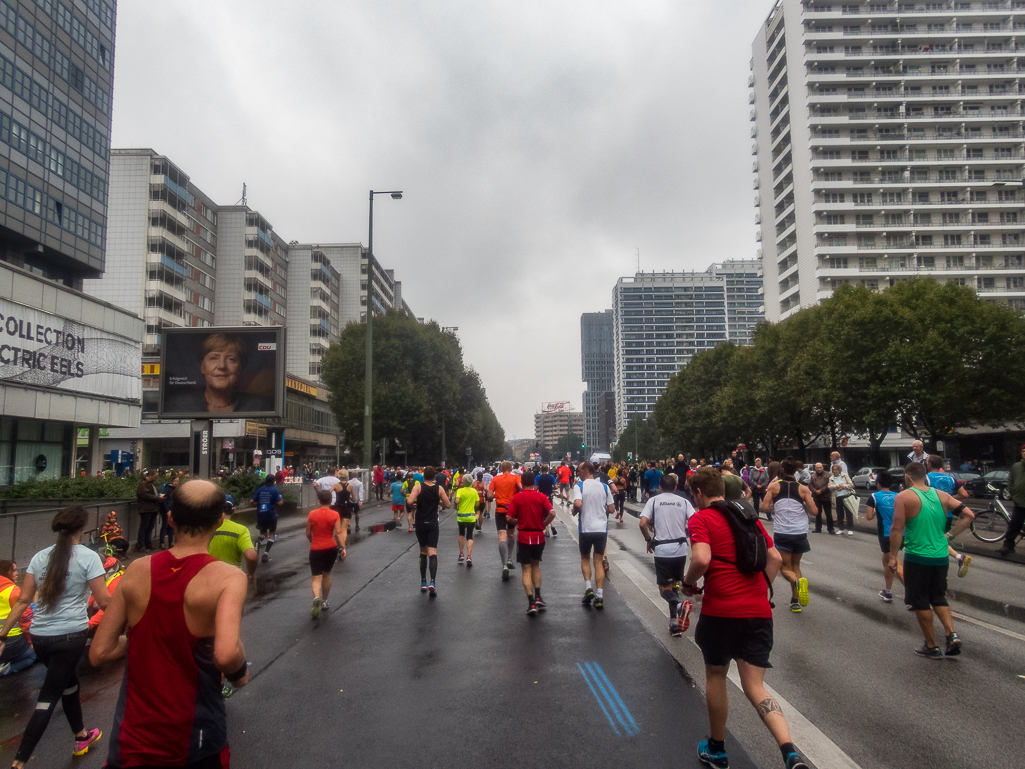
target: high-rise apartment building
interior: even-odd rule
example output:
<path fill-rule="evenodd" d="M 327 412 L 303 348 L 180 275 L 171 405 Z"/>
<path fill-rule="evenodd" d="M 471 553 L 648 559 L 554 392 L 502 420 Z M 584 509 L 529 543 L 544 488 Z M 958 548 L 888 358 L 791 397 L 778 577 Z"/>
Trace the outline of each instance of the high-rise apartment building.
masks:
<path fill-rule="evenodd" d="M 169 327 L 259 326 L 286 326 L 286 464 L 334 462 L 338 436 L 322 382 L 322 358 L 328 346 L 337 340 L 344 323 L 361 320 L 366 306 L 366 249 L 358 243 L 337 245 L 288 244 L 274 229 L 266 217 L 244 205 L 218 206 L 172 160 L 149 149 L 119 149 L 111 151 L 110 218 L 107 248 L 108 269 L 102 278 L 85 280 L 88 294 L 141 315 L 145 322 L 142 371 L 143 424 L 135 428 L 107 430 L 103 450 L 134 450 L 144 465 L 183 466 L 189 461 L 189 423 L 156 418 L 162 330 Z M 217 422 L 213 434 L 218 465 L 248 464 L 266 433 L 266 426 L 241 419 Z M 401 301 L 401 285 L 390 271 L 377 265 L 375 306 L 379 312 Z"/>
<path fill-rule="evenodd" d="M 754 41 L 750 76 L 755 163 L 767 319 L 778 320 L 831 295 L 840 284 L 855 283 L 877 290 L 919 274 L 974 287 L 985 298 L 1025 310 L 1025 230 L 1022 183 L 1025 154 L 1023 116 L 1025 3 L 1020 0 L 942 0 L 936 3 L 895 0 L 778 0 Z"/>
<path fill-rule="evenodd" d="M 584 412 L 561 411 L 563 412 L 535 413 L 535 441 L 550 452 L 560 439 L 568 435 L 575 435 L 582 438 L 584 429 Z"/>
<path fill-rule="evenodd" d="M 613 328 L 616 426 L 619 433 L 635 418 L 647 418 L 669 381 L 696 353 L 727 341 L 743 344 L 750 343 L 752 329 L 762 318 L 761 306 L 762 274 L 758 260 L 734 260 L 711 265 L 705 272 L 638 273 L 631 278 L 620 278 L 613 291 Z"/>
<path fill-rule="evenodd" d="M 100 467 L 99 431 L 140 423 L 140 398 L 142 321 L 138 316 L 82 291 L 84 279 L 103 273 L 107 217 L 111 111 L 116 3 L 105 0 L 6 0 L 0 3 L 0 200 L 0 402 L 0 485 L 94 471 Z M 10 534 L 0 523 L 0 540 Z"/>
<path fill-rule="evenodd" d="M 587 386 L 583 394 L 584 438 L 588 448 L 599 451 L 608 451 L 611 441 L 615 441 L 614 402 L 614 380 L 613 318 L 611 309 L 596 313 L 582 313 L 581 318 L 581 351 L 582 379 Z"/>

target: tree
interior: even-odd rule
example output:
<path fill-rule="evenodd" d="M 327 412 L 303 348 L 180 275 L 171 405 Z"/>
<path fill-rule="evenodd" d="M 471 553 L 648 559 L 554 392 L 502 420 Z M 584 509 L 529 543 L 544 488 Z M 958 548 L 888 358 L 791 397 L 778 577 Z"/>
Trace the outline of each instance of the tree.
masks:
<path fill-rule="evenodd" d="M 490 406 L 477 374 L 463 365 L 460 344 L 453 334 L 443 332 L 435 322 L 423 324 L 403 313 L 390 310 L 374 322 L 373 393 L 373 441 L 386 437 L 398 440 L 406 451 L 407 462 L 438 463 L 441 459 L 441 430 L 444 421 L 447 447 L 455 461 L 461 460 L 467 447 L 472 448 L 474 455 L 483 459 L 493 459 L 503 450 L 504 434 Z M 331 392 L 329 402 L 349 450 L 358 456 L 362 455 L 365 369 L 365 323 L 350 323 L 343 329 L 338 342 L 330 347 L 324 358 L 324 382 Z"/>
<path fill-rule="evenodd" d="M 662 459 L 665 455 L 662 445 L 662 437 L 654 419 L 643 419 L 636 417 L 628 423 L 616 442 L 612 455 L 614 462 L 628 461 L 627 455 L 632 453 L 634 462 L 653 459 Z"/>
<path fill-rule="evenodd" d="M 582 457 L 582 446 L 584 442 L 582 437 L 574 433 L 570 433 L 563 436 L 557 441 L 552 450 L 553 455 L 560 460 L 569 454 L 574 458 Z"/>

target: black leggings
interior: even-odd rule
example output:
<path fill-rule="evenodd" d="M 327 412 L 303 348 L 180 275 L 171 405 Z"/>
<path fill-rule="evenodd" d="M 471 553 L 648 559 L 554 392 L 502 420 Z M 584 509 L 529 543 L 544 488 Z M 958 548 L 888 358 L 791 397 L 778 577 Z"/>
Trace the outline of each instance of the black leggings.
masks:
<path fill-rule="evenodd" d="M 471 522 L 458 522 L 458 536 L 464 537 L 468 540 L 472 540 L 476 526 L 476 521 Z"/>
<path fill-rule="evenodd" d="M 48 724 L 59 698 L 63 706 L 64 713 L 74 734 L 81 732 L 84 726 L 79 694 L 78 665 L 86 646 L 87 631 L 73 634 L 53 637 L 33 635 L 33 645 L 39 661 L 47 667 L 45 679 L 39 694 L 37 705 L 24 731 L 21 743 L 14 760 L 27 762 L 32 755 Z"/>
<path fill-rule="evenodd" d="M 613 495 L 615 506 L 616 512 L 623 515 L 623 508 L 626 497 L 626 492 L 624 491 L 622 492 L 618 492 Z"/>

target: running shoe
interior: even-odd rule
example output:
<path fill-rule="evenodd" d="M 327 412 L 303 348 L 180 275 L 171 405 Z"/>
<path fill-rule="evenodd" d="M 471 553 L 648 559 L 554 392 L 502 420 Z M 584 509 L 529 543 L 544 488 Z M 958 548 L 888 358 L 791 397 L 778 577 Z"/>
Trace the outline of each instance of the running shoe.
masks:
<path fill-rule="evenodd" d="M 527 612 L 526 612 L 528 616 L 535 616 L 539 613 L 535 603 L 531 603 L 528 608 Z"/>
<path fill-rule="evenodd" d="M 99 740 L 102 736 L 101 730 L 97 729 L 91 729 L 87 733 L 84 739 L 75 739 L 75 746 L 73 752 L 73 756 L 80 756 L 86 754 L 92 744 Z"/>
<path fill-rule="evenodd" d="M 959 560 L 960 566 L 957 573 L 960 578 L 966 577 L 972 561 L 972 555 L 962 555 Z"/>
<path fill-rule="evenodd" d="M 515 569 L 515 565 L 513 561 L 509 560 L 506 564 L 506 568 L 511 571 Z"/>
<path fill-rule="evenodd" d="M 946 637 L 946 643 L 945 656 L 960 656 L 962 643 L 956 631 L 947 636 Z"/>
<path fill-rule="evenodd" d="M 607 557 L 603 557 L 602 562 L 603 570 L 607 573 L 610 569 L 609 563 Z"/>
<path fill-rule="evenodd" d="M 707 740 L 702 740 L 698 746 L 698 756 L 701 761 L 717 769 L 729 769 L 729 764 L 727 755 L 725 750 L 714 752 L 713 753 Z"/>
<path fill-rule="evenodd" d="M 318 618 L 322 610 L 322 600 L 318 595 L 313 601 L 313 607 L 311 611 L 311 618 L 314 619 Z"/>
<path fill-rule="evenodd" d="M 593 605 L 595 609 L 602 610 L 604 605 L 603 598 L 604 597 L 598 596 L 594 598 Z"/>
<path fill-rule="evenodd" d="M 853 536 L 854 532 L 852 530 L 848 529 L 845 533 L 849 536 Z"/>
<path fill-rule="evenodd" d="M 221 691 L 222 699 L 227 699 L 231 697 L 235 692 L 234 688 L 230 684 L 226 682 L 223 683 Z"/>
<path fill-rule="evenodd" d="M 892 603 L 893 599 L 892 592 L 889 590 L 883 589 L 878 592 L 879 597 L 886 603 Z"/>
<path fill-rule="evenodd" d="M 502 568 L 502 581 L 508 581 L 510 572 L 508 564 Z"/>
<path fill-rule="evenodd" d="M 785 762 L 786 769 L 809 769 L 808 765 L 798 753 L 792 752 L 786 757 Z"/>
<path fill-rule="evenodd" d="M 690 615 L 692 611 L 692 602 L 686 599 L 682 604 L 678 620 L 680 632 L 684 632 L 688 630 L 690 623 Z"/>
<path fill-rule="evenodd" d="M 271 561 L 269 554 L 265 552 L 262 556 L 262 559 L 261 559 L 263 563 L 267 563 Z"/>
<path fill-rule="evenodd" d="M 322 611 L 327 611 L 330 607 L 329 602 L 326 600 L 322 600 L 322 606 L 321 604 Z"/>
<path fill-rule="evenodd" d="M 9 663 L 4 663 L 0 664 L 0 677 L 4 677 L 8 674 L 11 667 L 11 663 L 7 662 Z"/>
<path fill-rule="evenodd" d="M 556 537 L 557 535 L 557 531 L 555 527 L 553 525 L 551 528 L 552 537 Z"/>
<path fill-rule="evenodd" d="M 426 580 L 422 580 L 420 588 L 421 593 L 422 592 L 427 592 L 428 588 L 428 586 Z"/>
<path fill-rule="evenodd" d="M 588 587 L 585 591 L 585 593 L 582 600 L 582 604 L 588 605 L 594 600 L 595 594 L 592 588 Z"/>
<path fill-rule="evenodd" d="M 431 598 L 436 598 L 437 593 L 434 581 L 431 581 L 428 587 L 428 591 Z"/>
<path fill-rule="evenodd" d="M 943 659 L 943 655 L 938 646 L 930 647 L 924 642 L 923 645 L 915 650 L 915 652 L 918 656 L 938 660 Z"/>
<path fill-rule="evenodd" d="M 672 619 L 669 626 L 669 631 L 672 637 L 678 637 L 682 636 L 682 632 L 680 629 L 678 620 Z"/>
<path fill-rule="evenodd" d="M 409 526 L 408 531 L 410 533 L 414 532 L 413 531 L 413 527 L 411 526 Z"/>
<path fill-rule="evenodd" d="M 466 562 L 466 564 L 467 568 L 471 568 L 473 566 L 472 561 L 469 557 L 467 557 Z"/>
<path fill-rule="evenodd" d="M 534 599 L 534 603 L 539 611 L 544 611 L 548 607 L 542 598 L 538 597 Z"/>
<path fill-rule="evenodd" d="M 802 610 L 801 603 L 795 599 L 790 601 L 790 608 L 793 613 L 800 613 Z"/>
<path fill-rule="evenodd" d="M 465 559 L 463 553 L 459 553 L 457 561 L 457 564 L 461 564 L 464 563 Z"/>
<path fill-rule="evenodd" d="M 807 579 L 802 577 L 798 581 L 798 599 L 801 606 L 807 606 L 809 602 L 809 596 L 808 583 Z"/>

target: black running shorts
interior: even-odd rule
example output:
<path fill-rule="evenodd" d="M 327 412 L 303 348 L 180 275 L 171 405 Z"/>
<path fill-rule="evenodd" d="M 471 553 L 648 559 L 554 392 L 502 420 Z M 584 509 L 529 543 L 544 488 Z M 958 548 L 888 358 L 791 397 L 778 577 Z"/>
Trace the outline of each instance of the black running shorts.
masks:
<path fill-rule="evenodd" d="M 473 540 L 473 536 L 476 526 L 476 521 L 472 522 L 458 522 L 458 535 L 464 537 L 469 540 Z"/>
<path fill-rule="evenodd" d="M 439 528 L 435 526 L 427 528 L 422 528 L 418 526 L 415 531 L 420 548 L 437 548 L 439 537 Z"/>
<path fill-rule="evenodd" d="M 277 515 L 267 518 L 257 518 L 257 528 L 260 534 L 264 535 L 276 533 L 277 519 Z"/>
<path fill-rule="evenodd" d="M 597 555 L 604 555 L 607 543 L 607 532 L 588 533 L 582 532 L 579 535 L 579 549 L 581 556 L 589 556 L 592 551 Z"/>
<path fill-rule="evenodd" d="M 312 576 L 318 576 L 331 573 L 333 565 L 337 559 L 338 553 L 338 548 L 327 548 L 329 549 L 313 550 L 309 550 L 309 560 Z"/>
<path fill-rule="evenodd" d="M 496 525 L 496 529 L 500 532 L 503 531 L 507 531 L 507 516 L 506 512 L 498 512 L 496 511 L 494 516 Z"/>
<path fill-rule="evenodd" d="M 949 605 L 946 596 L 947 586 L 948 562 L 941 565 L 931 565 L 916 563 L 905 558 L 904 565 L 905 602 L 915 610 L 925 611 L 935 607 Z"/>
<path fill-rule="evenodd" d="M 662 586 L 672 585 L 678 582 L 682 582 L 684 578 L 687 556 L 667 557 L 663 557 L 655 556 L 654 560 L 657 585 Z"/>
<path fill-rule="evenodd" d="M 521 564 L 528 564 L 534 561 L 539 562 L 542 560 L 542 556 L 545 546 L 544 542 L 537 544 L 530 544 L 519 542 L 517 545 L 517 562 Z"/>
<path fill-rule="evenodd" d="M 769 658 L 773 643 L 773 620 L 769 618 L 737 618 L 709 616 L 702 613 L 698 621 L 695 633 L 695 642 L 701 650 L 707 666 L 728 666 L 732 660 L 742 660 L 756 667 L 771 668 Z"/>

